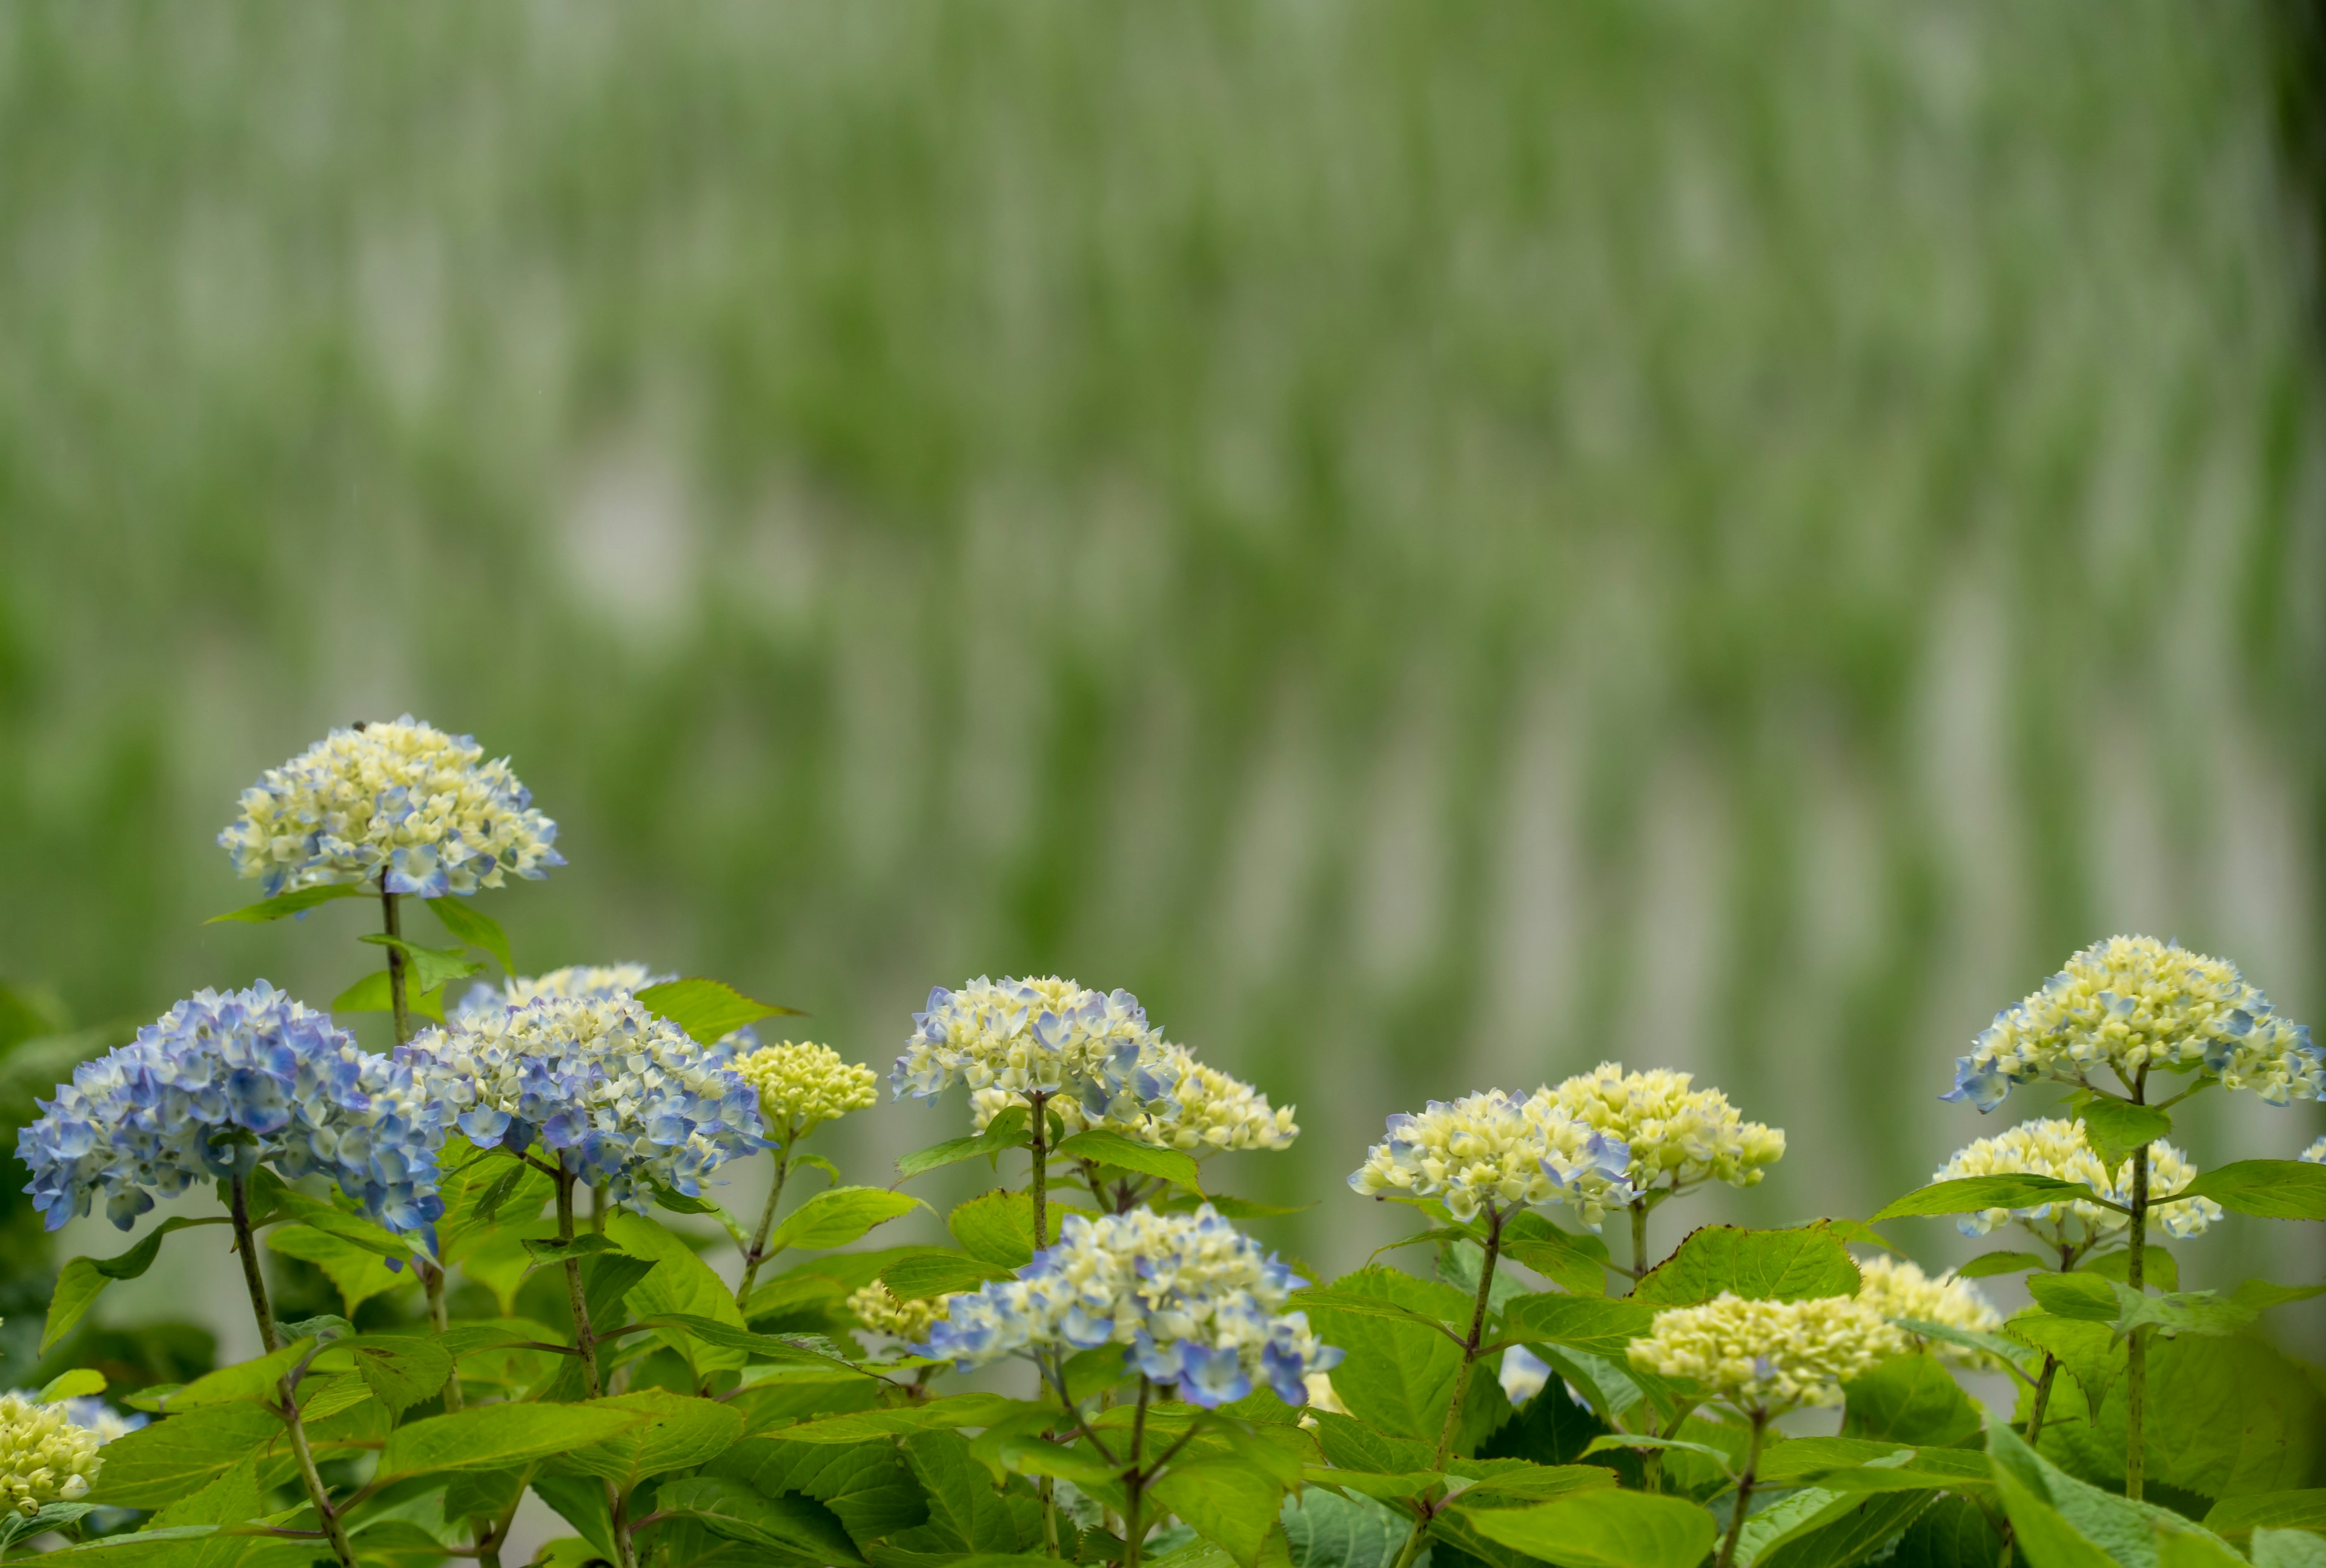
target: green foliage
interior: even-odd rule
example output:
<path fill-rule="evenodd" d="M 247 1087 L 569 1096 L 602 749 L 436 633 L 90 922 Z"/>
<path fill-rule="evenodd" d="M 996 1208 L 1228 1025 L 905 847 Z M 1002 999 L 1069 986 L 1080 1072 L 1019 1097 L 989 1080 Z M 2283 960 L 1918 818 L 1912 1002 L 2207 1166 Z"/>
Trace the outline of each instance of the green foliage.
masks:
<path fill-rule="evenodd" d="M 1561 1568 L 1695 1568 L 1711 1548 L 1715 1534 L 1713 1520 L 1701 1508 L 1679 1499 L 1623 1490 L 1596 1489 L 1534 1508 L 1491 1511 L 1478 1515 L 1472 1523 L 1482 1535 Z"/>
<path fill-rule="evenodd" d="M 2202 1172 L 2164 1202 L 2200 1197 L 2211 1199 L 2231 1211 L 2265 1218 L 2318 1220 L 2326 1219 L 2326 1166 L 2291 1160 L 2256 1159 L 2228 1163 Z"/>
<path fill-rule="evenodd" d="M 449 934 L 466 946 L 484 949 L 499 963 L 505 973 L 516 974 L 507 936 L 498 923 L 477 908 L 474 900 L 449 895 L 423 901 Z"/>
<path fill-rule="evenodd" d="M 1174 1148 L 1160 1148 L 1140 1143 L 1108 1129 L 1093 1128 L 1072 1136 L 1057 1145 L 1053 1152 L 1056 1158 L 1089 1161 L 1097 1164 L 1160 1178 L 1196 1194 L 1202 1193 L 1198 1165 L 1191 1155 Z"/>
<path fill-rule="evenodd" d="M 2169 1113 L 2154 1106 L 2137 1105 L 2113 1096 L 2094 1093 L 2079 1095 L 2073 1103 L 2075 1114 L 2082 1121 L 2087 1143 L 2111 1171 L 2121 1165 L 2135 1148 L 2170 1137 L 2173 1124 Z"/>
<path fill-rule="evenodd" d="M 53 1347 L 80 1322 L 109 1283 L 142 1276 L 158 1257 L 162 1243 L 171 1232 L 191 1227 L 224 1223 L 222 1219 L 172 1216 L 162 1221 L 137 1244 L 111 1258 L 74 1257 L 59 1273 L 39 1346 L 43 1354 Z"/>
<path fill-rule="evenodd" d="M 2034 1174 L 1958 1178 L 1923 1186 L 1886 1205 L 1871 1218 L 1876 1222 L 1897 1218 L 1959 1214 L 1996 1208 L 2009 1209 L 2030 1208 L 2066 1201 L 2099 1201 L 2089 1187 Z"/>
<path fill-rule="evenodd" d="M 743 995 L 724 982 L 694 977 L 649 987 L 637 993 L 637 999 L 652 1012 L 675 1024 L 694 1039 L 704 1044 L 713 1043 L 744 1026 L 774 1016 L 802 1016 L 797 1009 L 761 1002 Z"/>
<path fill-rule="evenodd" d="M 1981 1429 L 1981 1414 L 1941 1362 L 1926 1354 L 1893 1358 L 1846 1387 L 1844 1435 L 1921 1445 L 1949 1446 L 1973 1438 Z"/>
<path fill-rule="evenodd" d="M 1673 1255 L 1640 1279 L 1631 1299 L 1660 1307 L 1695 1304 L 1727 1292 L 1750 1299 L 1790 1300 L 1856 1294 L 1860 1284 L 1857 1269 L 1838 1236 L 1821 1225 L 1786 1230 L 1750 1230 L 1730 1226 L 1707 1226 L 1690 1234 Z"/>
<path fill-rule="evenodd" d="M 352 886 L 333 884 L 294 890 L 211 917 L 208 923 L 263 923 L 300 915 L 328 902 L 362 895 L 365 890 Z"/>

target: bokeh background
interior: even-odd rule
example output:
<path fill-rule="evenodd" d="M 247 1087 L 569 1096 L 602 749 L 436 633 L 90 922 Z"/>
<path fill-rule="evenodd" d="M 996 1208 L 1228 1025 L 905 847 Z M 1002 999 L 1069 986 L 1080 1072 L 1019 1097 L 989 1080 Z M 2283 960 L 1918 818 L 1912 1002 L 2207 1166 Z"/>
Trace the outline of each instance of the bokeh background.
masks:
<path fill-rule="evenodd" d="M 875 5 L 13 5 L 0 14 L 0 969 L 11 983 L 5 1111 L 189 989 L 268 977 L 321 1002 L 377 959 L 350 905 L 267 928 L 200 923 L 252 896 L 212 844 L 243 784 L 338 723 L 413 711 L 507 755 L 561 827 L 567 869 L 486 900 L 529 969 L 635 956 L 809 1009 L 813 1035 L 885 1067 L 930 984 L 1028 970 L 1134 988 L 1174 1036 L 1301 1109 L 1297 1148 L 1217 1166 L 1227 1191 L 1321 1206 L 1260 1229 L 1326 1270 L 1353 1266 L 1400 1224 L 1340 1186 L 1390 1110 L 1493 1084 L 1524 1090 L 1606 1058 L 1694 1069 L 1793 1140 L 1764 1187 L 1701 1201 L 1692 1218 L 1865 1214 L 2001 1121 L 1935 1100 L 1971 1035 L 2089 939 L 2138 929 L 2233 956 L 2297 1018 L 2326 1014 L 2326 802 L 2317 29 L 2296 5 L 1227 4 Z M 2190 1280 L 2320 1277 L 2317 1239 L 2243 1220 L 2182 1250 Z M 868 1112 L 823 1138 L 860 1180 L 963 1127 L 959 1102 Z M 2202 1159 L 2297 1151 L 2326 1117 L 2213 1100 L 2181 1118 Z M 22 1364 L 53 1260 L 14 1207 L 0 1272 L 10 1365 Z M 116 1330 L 185 1313 L 211 1259 L 181 1238 L 170 1263 L 100 1309 Z M 1942 1221 L 1897 1230 L 1930 1262 L 1968 1251 Z"/>

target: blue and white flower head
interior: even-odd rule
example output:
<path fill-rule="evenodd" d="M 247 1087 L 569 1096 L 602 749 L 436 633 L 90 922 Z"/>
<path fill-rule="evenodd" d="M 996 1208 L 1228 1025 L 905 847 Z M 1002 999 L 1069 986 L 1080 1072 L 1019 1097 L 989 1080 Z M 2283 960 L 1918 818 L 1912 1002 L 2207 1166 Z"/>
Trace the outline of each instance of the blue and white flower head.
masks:
<path fill-rule="evenodd" d="M 1438 1198 L 1456 1219 L 1467 1223 L 1484 1209 L 1508 1210 L 1559 1202 L 1574 1209 L 1583 1223 L 1596 1230 L 1607 1209 L 1629 1202 L 1635 1194 L 1627 1178 L 1632 1155 L 1626 1146 L 1575 1116 L 1547 1087 L 1522 1099 L 1499 1090 L 1475 1093 L 1450 1102 L 1430 1101 L 1420 1114 L 1398 1114 L 1387 1119 L 1388 1138 L 1371 1148 L 1365 1164 L 1348 1178 L 1351 1189 L 1365 1196 Z"/>
<path fill-rule="evenodd" d="M 2326 1096 L 2326 1054 L 2312 1044 L 2308 1028 L 2278 1017 L 2265 994 L 2247 982 L 2233 964 L 2146 937 L 2118 936 L 2080 951 L 2039 990 L 2000 1013 L 1958 1062 L 1955 1087 L 1941 1098 L 1991 1110 L 2017 1085 L 2041 1079 L 2093 1087 L 2092 1077 L 2105 1068 L 2127 1087 L 2145 1070 L 2212 1074 L 2229 1089 L 2250 1089 L 2273 1104 Z"/>
<path fill-rule="evenodd" d="M 75 1423 L 60 1406 L 42 1404 L 27 1396 L 0 1393 L 0 1507 L 29 1518 L 51 1503 L 74 1501 L 87 1496 L 102 1465 L 100 1440 L 95 1433 Z"/>
<path fill-rule="evenodd" d="M 976 1090 L 993 1087 L 1028 1100 L 1037 1093 L 1073 1100 L 1091 1118 L 1130 1118 L 1170 1094 L 1173 1084 L 1161 1031 L 1149 1024 L 1136 997 L 1127 991 L 1096 992 L 1056 977 L 992 980 L 981 977 L 957 990 L 935 988 L 890 1074 L 893 1098 L 932 1098 L 957 1082 Z"/>
<path fill-rule="evenodd" d="M 702 1180 L 727 1161 L 767 1148 L 753 1090 L 733 1069 L 731 1046 L 703 1046 L 628 996 L 600 998 L 542 996 L 520 1007 L 460 1015 L 449 1027 L 426 1029 L 396 1053 L 473 1145 L 521 1152 L 538 1141 L 570 1172 L 643 1210 L 656 1184 L 700 1197 Z"/>
<path fill-rule="evenodd" d="M 2111 1202 L 2128 1205 L 2131 1196 L 2131 1162 L 2126 1158 L 2111 1170 L 2089 1146 L 2081 1120 L 2044 1118 L 2022 1124 L 1996 1136 L 1977 1139 L 1955 1153 L 1933 1176 L 1935 1182 L 1990 1175 L 2034 1174 L 2080 1183 Z M 2129 1222 L 2125 1213 L 2079 1199 L 2066 1203 L 1980 1211 L 1958 1217 L 1957 1227 L 1966 1236 L 1980 1236 L 2014 1220 L 2052 1247 L 2082 1248 L 2123 1229 Z M 2163 1205 L 2150 1210 L 2149 1220 L 2177 1239 L 2193 1237 L 2224 1216 L 2222 1207 L 2209 1198 L 2164 1202 L 2196 1178 L 2197 1169 L 2182 1151 L 2161 1139 L 2148 1146 L 2150 1202 Z"/>
<path fill-rule="evenodd" d="M 1157 1075 L 1172 1084 L 1168 1098 L 1148 1105 L 1128 1118 L 1087 1117 L 1073 1100 L 1056 1106 L 1067 1137 L 1094 1127 L 1118 1133 L 1151 1146 L 1177 1149 L 1201 1159 L 1212 1154 L 1249 1149 L 1288 1149 L 1298 1134 L 1294 1108 L 1276 1108 L 1251 1085 L 1197 1061 L 1190 1049 L 1167 1041 L 1160 1048 Z M 1022 1099 L 1009 1090 L 989 1088 L 972 1091 L 972 1130 L 982 1132 L 994 1117 Z"/>
<path fill-rule="evenodd" d="M 1726 1292 L 1702 1305 L 1669 1309 L 1656 1313 L 1649 1335 L 1632 1341 L 1626 1350 L 1631 1365 L 1662 1377 L 1687 1379 L 1705 1394 L 1746 1410 L 1779 1411 L 1806 1406 L 1837 1406 L 1844 1403 L 1843 1386 L 1909 1348 L 1905 1335 L 1872 1306 L 1847 1295 L 1785 1302 L 1743 1299 Z"/>
<path fill-rule="evenodd" d="M 1693 1089 L 1691 1073 L 1661 1070 L 1626 1072 L 1619 1062 L 1602 1062 L 1596 1070 L 1564 1080 L 1552 1091 L 1560 1106 L 1629 1150 L 1628 1181 L 1634 1189 L 1683 1190 L 1711 1179 L 1741 1188 L 1757 1184 L 1787 1148 L 1783 1130 L 1744 1120 L 1718 1089 Z"/>
<path fill-rule="evenodd" d="M 406 714 L 395 721 L 337 729 L 306 751 L 265 773 L 240 796 L 240 817 L 219 835 L 241 877 L 258 879 L 267 896 L 310 886 L 359 884 L 431 898 L 500 886 L 507 875 L 535 880 L 563 861 L 554 847 L 557 825 L 531 805 L 531 796 L 503 759 L 488 761 L 471 737 L 448 735 Z"/>
<path fill-rule="evenodd" d="M 268 1164 L 287 1179 L 321 1173 L 391 1230 L 423 1233 L 442 1211 L 434 1185 L 443 1113 L 414 1083 L 409 1068 L 359 1050 L 352 1036 L 262 979 L 247 990 L 226 995 L 203 989 L 140 1031 L 133 1042 L 82 1064 L 19 1136 L 18 1155 L 34 1174 L 27 1188 L 51 1230 L 84 1213 L 101 1194 L 108 1219 L 124 1230 L 160 1196 L 175 1197 L 195 1183 Z"/>
<path fill-rule="evenodd" d="M 519 1007 L 541 997 L 602 999 L 630 997 L 651 987 L 673 982 L 681 978 L 675 972 L 657 972 L 645 963 L 625 962 L 609 965 L 572 965 L 535 976 L 508 976 L 497 986 L 485 982 L 473 983 L 458 1006 L 462 1016 L 481 1010 Z M 748 1024 L 722 1036 L 717 1044 L 741 1053 L 758 1046 L 758 1031 Z"/>
<path fill-rule="evenodd" d="M 2321 1137 L 2306 1147 L 2297 1157 L 2302 1162 L 2326 1164 L 2326 1137 Z"/>
<path fill-rule="evenodd" d="M 1175 1385 L 1185 1400 L 1207 1409 L 1243 1397 L 1263 1384 L 1291 1406 L 1307 1401 L 1308 1374 L 1331 1370 L 1342 1352 L 1317 1341 L 1303 1313 L 1280 1310 L 1305 1282 L 1206 1204 L 1189 1213 L 1159 1214 L 1140 1209 L 1122 1215 L 1068 1214 L 1056 1244 L 1037 1253 L 1016 1278 L 950 1298 L 950 1316 L 932 1325 L 920 1354 L 952 1359 L 965 1369 L 1018 1353 L 1075 1352 L 1113 1343 L 1125 1347 L 1125 1362 L 1158 1384 Z"/>

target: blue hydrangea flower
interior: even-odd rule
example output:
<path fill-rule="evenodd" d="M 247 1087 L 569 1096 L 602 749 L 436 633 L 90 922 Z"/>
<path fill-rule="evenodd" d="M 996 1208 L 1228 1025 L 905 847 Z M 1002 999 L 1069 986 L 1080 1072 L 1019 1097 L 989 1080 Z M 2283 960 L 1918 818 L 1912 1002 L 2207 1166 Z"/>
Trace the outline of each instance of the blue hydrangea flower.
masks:
<path fill-rule="evenodd" d="M 415 1088 L 410 1069 L 363 1051 L 328 1018 L 260 979 L 248 990 L 225 995 L 205 989 L 178 1005 L 126 1045 L 80 1065 L 19 1137 L 18 1154 L 34 1175 L 27 1188 L 51 1231 L 89 1210 L 100 1194 L 108 1218 L 125 1230 L 161 1196 L 177 1197 L 194 1183 L 269 1164 L 286 1179 L 322 1173 L 391 1230 L 423 1234 L 440 1213 L 434 1150 L 442 1137 L 439 1108 Z"/>
<path fill-rule="evenodd" d="M 996 1089 L 1024 1099 L 1038 1093 L 1070 1098 L 1088 1117 L 1129 1119 L 1169 1102 L 1181 1073 L 1176 1058 L 1133 995 L 1121 989 L 1103 994 L 1056 977 L 992 980 L 981 977 L 957 990 L 934 988 L 891 1076 L 892 1097 L 930 1099 L 957 1082 L 975 1090 Z"/>
<path fill-rule="evenodd" d="M 473 1145 L 522 1152 L 538 1143 L 573 1174 L 643 1210 L 656 1184 L 700 1197 L 703 1180 L 725 1162 L 768 1148 L 753 1089 L 734 1069 L 732 1044 L 698 1044 L 676 1025 L 652 1014 L 625 992 L 606 997 L 540 996 L 520 1006 L 461 1013 L 449 1028 L 425 1030 L 396 1053 Z"/>
<path fill-rule="evenodd" d="M 1127 1364 L 1205 1409 L 1242 1398 L 1264 1384 L 1289 1405 L 1307 1399 L 1307 1376 L 1336 1366 L 1342 1352 L 1316 1340 L 1304 1313 L 1280 1312 L 1290 1294 L 1306 1283 L 1205 1203 L 1192 1213 L 1161 1214 L 1141 1210 L 1121 1215 L 1068 1215 L 1056 1244 L 1039 1252 L 1014 1278 L 949 1298 L 949 1316 L 930 1325 L 928 1342 L 916 1353 L 954 1360 L 964 1369 L 1009 1355 L 1078 1351 L 1112 1343 L 1123 1345 Z"/>
<path fill-rule="evenodd" d="M 265 775 L 240 796 L 240 817 L 219 835 L 241 877 L 257 879 L 267 896 L 313 886 L 361 884 L 429 898 L 501 886 L 507 874 L 536 880 L 564 861 L 554 848 L 557 824 L 531 805 L 531 795 L 502 759 L 488 761 L 472 737 L 449 735 L 406 714 L 395 721 L 332 730 L 325 739 Z"/>

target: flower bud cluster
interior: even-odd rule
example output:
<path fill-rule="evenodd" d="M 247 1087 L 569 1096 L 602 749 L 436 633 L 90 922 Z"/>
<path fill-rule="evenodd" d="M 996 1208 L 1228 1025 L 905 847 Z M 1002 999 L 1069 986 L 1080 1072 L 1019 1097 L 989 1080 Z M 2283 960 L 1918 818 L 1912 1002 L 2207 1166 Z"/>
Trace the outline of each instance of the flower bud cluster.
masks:
<path fill-rule="evenodd" d="M 1160 1030 L 1149 1025 L 1135 997 L 1121 989 L 1102 994 L 1057 978 L 987 979 L 981 976 L 957 991 L 934 988 L 890 1078 L 894 1097 L 931 1098 L 954 1083 L 1001 1090 L 1016 1096 L 1056 1095 L 1079 1104 L 1086 1117 L 1127 1119 L 1169 1094 L 1171 1087 Z"/>
<path fill-rule="evenodd" d="M 425 1030 L 397 1053 L 474 1145 L 522 1152 L 538 1139 L 570 1171 L 619 1200 L 643 1204 L 655 1184 L 700 1197 L 702 1181 L 722 1164 L 766 1147 L 754 1090 L 733 1069 L 730 1046 L 705 1047 L 628 996 L 592 999 L 544 996 L 517 1007 L 461 1015 L 451 1027 Z"/>
<path fill-rule="evenodd" d="M 1782 1130 L 1744 1120 L 1719 1090 L 1693 1090 L 1691 1074 L 1661 1070 L 1626 1073 L 1620 1063 L 1602 1062 L 1595 1071 L 1566 1079 L 1552 1090 L 1561 1108 L 1629 1149 L 1628 1181 L 1641 1191 L 1661 1184 L 1680 1190 L 1708 1179 L 1744 1188 L 1761 1182 L 1766 1166 L 1782 1157 L 1787 1144 Z"/>
<path fill-rule="evenodd" d="M 819 1044 L 784 1042 L 744 1052 L 734 1058 L 731 1069 L 754 1089 L 762 1126 L 771 1137 L 795 1139 L 821 1124 L 877 1103 L 877 1074 L 869 1067 L 847 1063 L 837 1053 Z"/>
<path fill-rule="evenodd" d="M 434 1183 L 442 1112 L 403 1064 L 363 1051 L 328 1018 L 260 979 L 248 990 L 225 995 L 203 989 L 140 1031 L 133 1042 L 82 1064 L 19 1136 L 17 1154 L 33 1173 L 28 1192 L 52 1230 L 89 1210 L 101 1192 L 108 1219 L 124 1230 L 160 1196 L 180 1196 L 192 1184 L 268 1164 L 288 1180 L 320 1172 L 392 1230 L 423 1231 L 442 1211 Z"/>
<path fill-rule="evenodd" d="M 1910 1319 L 1976 1333 L 1994 1333 L 2001 1329 L 2004 1319 L 1973 1284 L 1947 1271 L 1932 1277 L 1912 1262 L 1884 1254 L 1857 1260 L 1862 1284 L 1856 1300 L 1887 1320 Z M 1984 1369 L 1994 1358 L 1976 1349 L 1944 1341 L 1930 1341 L 1926 1348 L 1940 1359 Z"/>
<path fill-rule="evenodd" d="M 50 1503 L 78 1500 L 87 1495 L 101 1466 L 101 1438 L 93 1431 L 77 1423 L 60 1405 L 44 1405 L 19 1393 L 0 1394 L 0 1504 L 28 1518 Z"/>
<path fill-rule="evenodd" d="M 2126 1158 L 2112 1174 L 2087 1141 L 2081 1121 L 2043 1118 L 1975 1141 L 1956 1152 L 1933 1176 L 1933 1182 L 2002 1174 L 2036 1174 L 2079 1183 L 2114 1202 L 2128 1205 L 2131 1196 L 2131 1162 Z M 1964 1235 L 1979 1236 L 2014 1220 L 2053 1246 L 2081 1247 L 2126 1227 L 2126 1214 L 2078 1199 L 2063 1204 L 2042 1204 L 2022 1209 L 1986 1209 L 1958 1217 L 1957 1227 Z M 2196 1177 L 2196 1168 L 2178 1147 L 2161 1140 L 2148 1146 L 2150 1202 L 2154 1203 L 2178 1192 Z M 2200 1233 L 2225 1212 L 2212 1199 L 2197 1198 L 2150 1210 L 2150 1221 L 2182 1239 Z"/>
<path fill-rule="evenodd" d="M 334 730 L 322 741 L 265 775 L 240 796 L 240 818 L 219 835 L 241 877 L 259 879 L 266 895 L 330 884 L 376 884 L 387 892 L 434 897 L 501 886 L 508 874 L 536 880 L 564 861 L 553 847 L 557 825 L 531 806 L 531 796 L 503 759 L 488 762 L 471 737 L 448 735 L 406 714 L 395 721 Z"/>
<path fill-rule="evenodd" d="M 1909 1348 L 1906 1337 L 1873 1307 L 1855 1298 L 1839 1296 L 1786 1302 L 1745 1299 L 1726 1293 L 1704 1304 L 1658 1312 L 1649 1334 L 1629 1343 L 1628 1357 L 1633 1366 L 1666 1378 L 1689 1379 L 1709 1395 L 1747 1409 L 1781 1410 L 1803 1406 L 1840 1406 L 1843 1385 Z"/>
<path fill-rule="evenodd" d="M 1453 1217 L 1466 1223 L 1484 1208 L 1508 1208 L 1563 1202 L 1574 1209 L 1584 1224 L 1597 1229 L 1607 1208 L 1628 1202 L 1635 1195 L 1626 1178 L 1633 1156 L 1624 1144 L 1578 1118 L 1546 1087 L 1522 1100 L 1500 1090 L 1475 1093 L 1452 1102 L 1430 1101 L 1421 1114 L 1397 1114 L 1387 1119 L 1388 1139 L 1372 1147 L 1365 1164 L 1349 1177 L 1350 1187 L 1362 1195 L 1440 1198 Z"/>
<path fill-rule="evenodd" d="M 1172 1084 L 1167 1099 L 1152 1103 L 1127 1119 L 1086 1117 L 1076 1103 L 1062 1102 L 1056 1107 L 1067 1136 L 1096 1127 L 1154 1146 L 1177 1149 L 1201 1158 L 1214 1153 L 1253 1149 L 1282 1150 L 1289 1146 L 1298 1133 L 1293 1107 L 1276 1109 L 1253 1086 L 1197 1061 L 1192 1050 L 1167 1042 L 1160 1046 L 1157 1075 Z M 982 1132 L 996 1115 L 1022 1100 L 1018 1095 L 997 1088 L 974 1090 L 971 1098 L 974 1130 Z"/>
<path fill-rule="evenodd" d="M 1999 1013 L 1957 1064 L 1956 1085 L 1943 1099 L 1971 1101 L 1983 1112 L 1996 1108 L 2014 1086 L 2042 1078 L 2082 1085 L 2105 1068 L 2127 1086 L 2145 1069 L 2204 1071 L 2232 1089 L 2251 1089 L 2273 1104 L 2326 1096 L 2326 1054 L 2312 1043 L 2308 1029 L 2276 1016 L 2265 993 L 2247 982 L 2233 964 L 2145 937 L 2118 936 L 2080 951 L 2037 992 Z"/>
<path fill-rule="evenodd" d="M 1304 1282 L 1205 1203 L 1191 1213 L 1159 1214 L 1141 1210 L 1121 1215 L 1068 1215 L 1057 1243 L 1039 1252 L 1017 1276 L 951 1299 L 949 1318 L 934 1325 L 920 1352 L 971 1368 L 1018 1352 L 1080 1351 L 1112 1343 L 1126 1346 L 1126 1362 L 1158 1384 L 1175 1385 L 1187 1402 L 1207 1408 L 1243 1397 L 1263 1382 L 1289 1405 L 1307 1398 L 1307 1375 L 1337 1365 L 1341 1352 L 1317 1341 L 1303 1313 L 1279 1310 Z"/>
<path fill-rule="evenodd" d="M 927 1339 L 935 1324 L 945 1319 L 955 1294 L 908 1301 L 898 1299 L 886 1284 L 876 1279 L 851 1294 L 846 1301 L 849 1311 L 866 1330 L 916 1343 Z"/>

